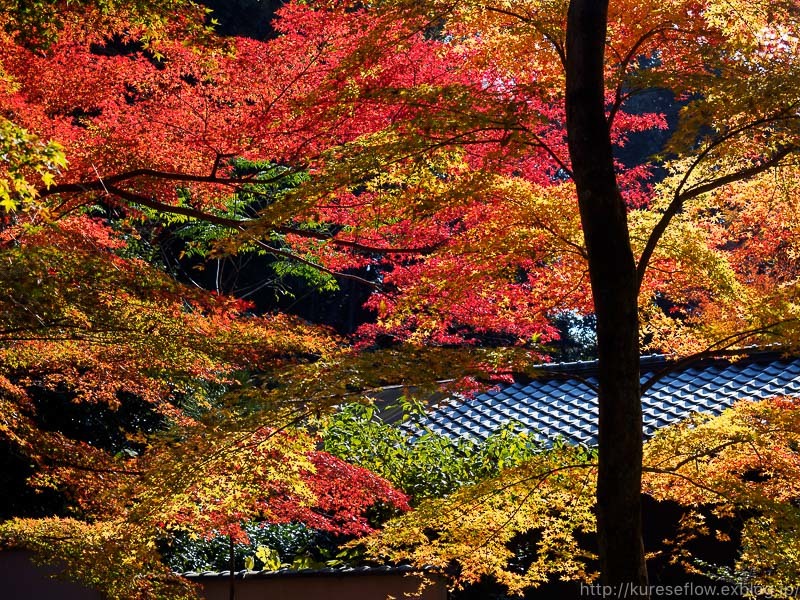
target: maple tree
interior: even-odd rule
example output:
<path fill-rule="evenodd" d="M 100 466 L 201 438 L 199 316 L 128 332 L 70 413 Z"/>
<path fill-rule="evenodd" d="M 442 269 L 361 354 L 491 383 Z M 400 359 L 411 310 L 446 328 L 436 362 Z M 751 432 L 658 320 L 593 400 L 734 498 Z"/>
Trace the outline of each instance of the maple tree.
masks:
<path fill-rule="evenodd" d="M 246 316 L 246 303 L 184 286 L 141 260 L 117 254 L 123 243 L 107 225 L 84 215 L 39 223 L 17 216 L 21 222 L 4 228 L 4 293 L 2 367 L 2 431 L 4 440 L 40 467 L 31 483 L 41 489 L 54 489 L 69 500 L 69 518 L 15 519 L 2 525 L 6 543 L 22 544 L 62 561 L 74 577 L 118 597 L 164 593 L 179 594 L 183 584 L 159 562 L 156 541 L 172 530 L 189 530 L 203 536 L 214 529 L 241 538 L 240 520 L 257 517 L 275 522 L 303 521 L 314 528 L 357 536 L 371 531 L 365 512 L 376 503 L 403 510 L 406 506 L 404 497 L 374 475 L 313 450 L 313 440 L 299 433 L 281 435 L 278 430 L 308 413 L 307 402 L 313 402 L 315 385 L 330 395 L 334 385 L 324 386 L 316 358 L 336 355 L 336 341 L 318 329 L 281 315 Z M 160 428 L 134 429 L 109 448 L 92 436 L 82 439 L 42 425 L 42 396 L 46 393 L 114 412 L 124 407 L 132 394 L 162 418 Z M 263 376 L 292 377 L 295 384 L 303 385 L 303 364 L 309 368 L 303 402 L 272 405 L 269 393 L 250 390 L 222 399 L 219 393 L 239 389 L 243 370 L 258 368 Z M 274 399 L 285 399 L 286 389 L 273 392 Z"/>
<path fill-rule="evenodd" d="M 212 444 L 194 432 L 177 450 L 151 448 L 138 460 L 100 462 L 96 456 L 92 465 L 103 477 L 82 470 L 80 464 L 59 469 L 48 483 L 62 487 L 71 485 L 81 511 L 76 517 L 16 518 L 0 524 L 0 531 L 5 543 L 30 549 L 38 555 L 57 561 L 70 577 L 115 598 L 194 597 L 197 590 L 163 563 L 160 547 L 172 532 L 207 538 L 220 533 L 241 544 L 250 541 L 241 521 L 257 518 L 269 523 L 303 523 L 314 529 L 352 537 L 374 531 L 368 512 L 376 505 L 386 512 L 408 510 L 405 496 L 376 475 L 315 450 L 307 438 L 262 435 L 259 442 L 240 432 L 233 441 L 216 435 Z M 247 452 L 251 461 L 242 466 L 241 454 Z"/>
<path fill-rule="evenodd" d="M 23 443 L 36 429 L 19 411 L 26 381 L 65 383 L 83 397 L 113 402 L 121 386 L 149 397 L 180 422 L 184 415 L 171 409 L 169 382 L 200 378 L 228 384 L 237 369 L 272 367 L 265 396 L 249 391 L 264 404 L 330 402 L 381 381 L 382 358 L 363 357 L 337 371 L 347 353 L 321 331 L 282 317 L 249 320 L 241 303 L 182 287 L 142 262 L 119 256 L 125 236 L 137 235 L 132 223 L 157 211 L 222 227 L 215 253 L 253 248 L 375 288 L 367 305 L 378 317 L 358 332 L 362 350 L 394 344 L 519 346 L 538 359 L 557 334 L 552 319 L 562 310 L 596 314 L 600 376 L 598 528 L 602 577 L 610 584 L 647 580 L 640 540 L 641 415 L 638 366 L 640 339 L 651 348 L 686 353 L 783 337 L 796 340 L 793 195 L 796 184 L 798 11 L 795 3 L 686 2 L 650 3 L 534 0 L 510 3 L 385 2 L 369 7 L 344 3 L 288 4 L 280 11 L 274 40 L 203 41 L 202 14 L 191 4 L 110 3 L 65 11 L 61 22 L 32 39 L 18 36 L 34 13 L 5 13 L 2 105 L 14 151 L 3 155 L 4 250 L 12 257 L 9 277 L 26 292 L 10 294 L 4 363 L 19 371 L 2 381 L 12 421 L 4 430 Z M 630 109 L 640 91 L 670 89 L 683 105 L 677 127 L 658 161 L 626 164 L 614 156 L 640 133 L 668 126 L 663 114 Z M 303 181 L 276 194 L 257 187 L 247 211 L 231 211 L 231 193 L 300 175 Z M 96 205 L 132 220 L 121 236 L 91 213 Z M 280 165 L 272 174 L 239 174 L 233 157 Z M 425 375 L 460 365 L 433 351 L 437 361 Z M 487 352 L 482 367 L 497 367 L 500 353 Z M 391 375 L 400 383 L 412 382 L 412 368 Z M 194 46 L 181 43 L 186 33 L 202 32 Z M 20 340 L 22 331 L 35 330 L 46 339 Z M 241 418 L 241 407 L 219 415 Z M 656 166 L 668 174 L 655 184 Z M 297 416 L 278 411 L 275 422 Z M 61 12 L 62 2 L 40 3 Z M 47 373 L 45 357 L 59 368 Z"/>
<path fill-rule="evenodd" d="M 280 433 L 308 412 L 321 387 L 328 403 L 336 395 L 327 362 L 343 354 L 339 341 L 328 330 L 279 314 L 255 316 L 249 303 L 185 285 L 139 256 L 141 211 L 128 212 L 105 198 L 52 196 L 54 179 L 68 169 L 105 169 L 91 151 L 104 148 L 107 132 L 89 122 L 94 114 L 123 129 L 112 106 L 91 104 L 107 97 L 82 78 L 69 54 L 79 55 L 88 71 L 96 56 L 106 56 L 106 73 L 95 73 L 98 86 L 119 66 L 158 74 L 166 45 L 191 62 L 206 60 L 178 40 L 199 25 L 180 21 L 197 12 L 191 4 L 175 19 L 173 4 L 43 5 L 65 16 L 64 22 L 32 39 L 24 23 L 9 16 L 3 65 L 4 114 L 15 121 L 3 121 L 3 209 L 0 238 L 3 267 L 0 397 L 3 442 L 37 466 L 31 485 L 54 489 L 68 500 L 69 512 L 43 519 L 13 519 L 2 524 L 4 542 L 28 547 L 66 567 L 74 578 L 104 590 L 110 597 L 193 596 L 194 590 L 164 567 L 156 543 L 173 529 L 205 535 L 214 530 L 242 539 L 241 519 L 258 518 L 277 522 L 304 521 L 315 528 L 356 536 L 372 531 L 366 513 L 377 502 L 397 511 L 407 508 L 404 497 L 374 475 L 313 450 L 313 440 L 300 432 Z M 114 414 L 139 400 L 157 417 L 156 427 L 134 427 L 107 445 L 89 431 L 73 436 L 42 422 L 42 398 L 47 395 Z M 36 93 L 27 84 L 38 79 L 28 60 L 48 65 L 53 76 L 74 77 L 71 98 L 51 79 Z M 285 381 L 291 369 L 293 389 L 268 392 L 252 388 L 236 396 L 251 372 Z M 128 72 L 118 71 L 118 100 L 124 107 Z M 135 132 L 107 155 L 113 161 L 131 157 L 118 153 L 136 136 Z M 46 11 L 37 13 L 44 28 L 51 26 Z M 52 136 L 65 140 L 63 145 L 41 140 Z"/>
<path fill-rule="evenodd" d="M 711 528 L 698 508 L 711 505 L 714 515 L 726 517 L 736 516 L 743 521 L 741 551 L 733 569 L 720 569 L 715 575 L 754 590 L 769 590 L 777 597 L 791 597 L 793 584 L 797 579 L 797 521 L 800 516 L 797 505 L 798 494 L 796 472 L 798 465 L 798 400 L 793 398 L 778 398 L 769 400 L 741 402 L 717 417 L 698 415 L 679 424 L 660 431 L 645 445 L 645 490 L 655 498 L 676 500 L 694 510 L 684 518 L 685 536 L 690 537 Z M 679 547 L 673 560 L 683 561 L 692 569 L 697 569 L 697 557 Z"/>
<path fill-rule="evenodd" d="M 718 207 L 733 208 L 723 197 L 745 179 L 766 180 L 765 173 L 793 172 L 798 130 L 798 98 L 791 82 L 796 79 L 797 6 L 750 3 L 732 16 L 727 5 L 632 5 L 574 1 L 567 3 L 467 3 L 426 6 L 422 17 L 443 28 L 438 52 L 454 57 L 460 66 L 434 83 L 422 77 L 412 87 L 390 87 L 373 74 L 388 71 L 365 59 L 358 63 L 360 72 L 349 71 L 365 102 L 390 102 L 396 96 L 407 111 L 378 135 L 357 139 L 339 167 L 377 184 L 375 194 L 423 203 L 450 194 L 446 204 L 478 198 L 484 211 L 474 229 L 492 228 L 491 265 L 443 259 L 428 262 L 443 269 L 439 280 L 422 277 L 423 268 L 413 263 L 408 280 L 392 272 L 392 279 L 426 295 L 409 294 L 410 302 L 433 297 L 433 308 L 445 311 L 460 324 L 470 326 L 475 314 L 493 325 L 492 314 L 473 301 L 475 289 L 501 306 L 519 310 L 511 293 L 503 305 L 490 282 L 494 266 L 510 267 L 504 244 L 517 242 L 532 225 L 539 225 L 567 250 L 550 260 L 536 254 L 549 248 L 539 240 L 523 239 L 510 262 L 524 270 L 526 298 L 539 310 L 555 297 L 582 306 L 589 301 L 597 319 L 600 420 L 599 426 L 598 525 L 602 577 L 607 584 L 645 583 L 647 579 L 641 542 L 640 489 L 642 445 L 639 369 L 640 317 L 651 346 L 676 351 L 717 348 L 759 339 L 759 332 L 794 339 L 796 282 L 787 271 L 762 267 L 768 258 L 736 235 L 730 213 L 721 219 Z M 669 89 L 686 102 L 677 131 L 666 148 L 671 176 L 651 192 L 646 184 L 648 165 L 627 169 L 615 161 L 614 152 L 635 130 L 663 126 L 657 115 L 626 114 L 625 101 L 656 85 Z M 533 210 L 515 221 L 513 188 L 527 187 L 528 200 L 539 195 L 549 211 L 577 192 L 580 231 L 575 213 L 552 234 L 552 223 Z M 445 168 L 430 157 L 453 158 L 461 151 L 460 173 L 452 162 L 450 186 L 438 181 L 420 193 L 414 171 L 424 159 L 435 173 Z M 398 316 L 405 316 L 413 338 L 421 330 L 420 312 L 410 305 L 385 308 L 386 324 L 397 328 Z M 568 256 L 581 262 L 571 281 L 587 267 L 593 296 L 581 298 L 560 270 L 572 268 Z M 726 244 L 744 245 L 762 280 L 745 275 L 735 253 L 726 254 Z M 421 13 L 405 3 L 391 3 L 392 25 Z M 540 283 L 559 283 L 567 294 L 534 296 Z M 395 180 L 414 182 L 397 192 L 378 171 L 378 164 Z M 537 313 L 533 308 L 514 323 L 520 332 Z M 444 273 L 464 285 L 455 292 L 443 283 Z M 777 192 L 791 210 L 792 196 Z M 502 194 L 505 201 L 492 207 L 492 199 Z M 487 213 L 502 215 L 501 227 Z M 472 224 L 466 216 L 459 224 L 468 229 Z M 670 327 L 679 334 L 662 336 Z M 515 289 L 506 281 L 504 291 Z"/>
<path fill-rule="evenodd" d="M 590 569 L 592 553 L 585 548 L 586 536 L 595 531 L 594 496 L 596 469 L 593 452 L 579 447 L 565 445 L 543 452 L 517 466 L 505 469 L 498 475 L 464 487 L 445 497 L 425 500 L 415 509 L 387 523 L 379 535 L 359 540 L 373 555 L 396 562 L 406 561 L 433 566 L 445 572 L 453 571 L 457 587 L 477 582 L 489 574 L 511 594 L 521 595 L 526 588 L 539 586 L 553 578 L 572 580 L 591 580 L 596 574 Z"/>
<path fill-rule="evenodd" d="M 797 530 L 798 406 L 797 398 L 774 398 L 767 400 L 743 400 L 718 415 L 695 414 L 681 422 L 658 430 L 644 445 L 643 490 L 654 500 L 675 503 L 686 509 L 658 552 L 667 553 L 669 562 L 681 564 L 685 572 L 710 576 L 697 589 L 711 590 L 714 579 L 756 594 L 792 598 L 797 574 Z M 372 554 L 388 560 L 410 560 L 418 564 L 432 564 L 451 571 L 457 588 L 476 583 L 489 574 L 510 593 L 521 594 L 526 588 L 557 580 L 592 582 L 597 575 L 592 535 L 596 532 L 593 511 L 597 471 L 597 453 L 570 446 L 557 446 L 477 483 L 466 484 L 447 497 L 423 500 L 418 509 L 394 519 L 379 534 L 364 541 Z M 719 566 L 708 553 L 708 539 L 732 545 L 732 534 L 737 537 L 738 555 L 731 566 Z M 693 540 L 706 539 L 706 543 L 693 546 Z M 668 582 L 680 586 L 684 581 Z"/>

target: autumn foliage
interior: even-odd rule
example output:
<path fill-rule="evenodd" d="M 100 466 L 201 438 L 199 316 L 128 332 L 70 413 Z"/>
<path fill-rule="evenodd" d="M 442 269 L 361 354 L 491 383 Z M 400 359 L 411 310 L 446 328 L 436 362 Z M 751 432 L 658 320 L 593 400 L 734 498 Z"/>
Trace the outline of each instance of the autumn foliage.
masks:
<path fill-rule="evenodd" d="M 379 319 L 361 330 L 362 339 L 407 339 L 444 345 L 463 341 L 537 345 L 555 338 L 551 317 L 564 309 L 591 313 L 581 228 L 569 175 L 563 108 L 563 2 L 541 10 L 536 2 L 520 4 L 516 10 L 467 3 L 452 11 L 435 3 L 423 10 L 397 2 L 369 14 L 339 6 L 286 5 L 279 13 L 273 41 L 230 39 L 222 46 L 190 47 L 165 34 L 152 48 L 129 30 L 85 30 L 69 25 L 45 52 L 9 42 L 2 58 L 10 85 L 4 101 L 20 123 L 44 140 L 57 139 L 69 161 L 69 177 L 50 180 L 61 167 L 54 163 L 39 194 L 59 197 L 59 212 L 98 199 L 109 206 L 150 208 L 209 220 L 232 231 L 218 251 L 231 252 L 249 243 L 336 271 L 358 268 L 380 272 L 380 291 L 367 302 Z M 771 325 L 774 312 L 788 310 L 786 292 L 768 299 L 736 267 L 744 250 L 750 262 L 767 260 L 766 246 L 740 247 L 733 222 L 705 209 L 719 204 L 726 177 L 758 168 L 760 158 L 748 150 L 762 138 L 778 163 L 792 152 L 792 10 L 780 10 L 785 34 L 752 7 L 750 35 L 716 9 L 696 10 L 677 4 L 663 7 L 615 7 L 611 16 L 612 51 L 607 66 L 609 118 L 623 196 L 630 207 L 634 249 L 653 266 L 643 273 L 641 300 L 647 342 L 655 349 L 700 349 L 737 329 Z M 236 219 L 221 215 L 232 190 L 250 180 L 233 175 L 227 159 L 233 156 L 265 160 L 288 167 L 283 178 L 300 171 L 309 175 L 304 185 L 260 206 L 254 218 Z M 628 102 L 655 86 L 671 89 L 682 106 L 678 129 L 659 163 L 624 154 L 645 133 L 667 128 L 665 115 L 643 103 L 628 109 Z M 739 70 L 746 70 L 759 117 L 739 103 Z M 758 323 L 731 322 L 718 316 L 754 295 L 740 311 L 758 315 Z M 672 241 L 651 248 L 650 232 L 664 214 Z M 701 124 L 719 132 L 692 148 Z M 654 186 L 655 169 L 675 173 Z M 686 213 L 667 206 L 687 202 Z M 711 76 L 715 68 L 731 76 Z M 731 48 L 742 46 L 746 59 Z"/>
<path fill-rule="evenodd" d="M 319 528 L 359 535 L 370 530 L 364 511 L 376 500 L 405 509 L 405 498 L 384 482 L 312 449 L 310 438 L 293 427 L 339 401 L 380 385 L 453 377 L 455 367 L 508 374 L 522 363 L 545 359 L 559 313 L 591 314 L 595 304 L 588 282 L 588 258 L 565 130 L 566 0 L 505 2 L 286 3 L 277 14 L 272 39 L 219 38 L 203 10 L 189 1 L 38 2 L 0 2 L 0 278 L 0 435 L 37 466 L 35 484 L 64 492 L 72 504 L 70 520 L 17 521 L 5 526 L 5 536 L 44 549 L 44 539 L 63 537 L 61 558 L 75 566 L 125 538 L 138 546 L 115 549 L 132 557 L 102 581 L 117 598 L 134 593 L 109 583 L 146 570 L 141 596 L 168 585 L 153 542 L 168 527 L 222 530 L 246 518 L 302 521 Z M 603 65 L 606 120 L 635 259 L 642 347 L 685 355 L 778 340 L 791 348 L 797 341 L 797 259 L 798 10 L 795 2 L 670 2 L 613 2 Z M 372 291 L 365 305 L 374 316 L 349 340 L 285 314 L 255 314 L 254 305 L 192 286 L 142 250 L 186 223 L 218 228 L 205 257 L 255 252 L 365 285 Z M 161 419 L 159 427 L 129 431 L 122 447 L 106 448 L 41 427 L 39 398 L 45 392 L 71 402 L 117 410 L 133 395 Z M 569 505 L 565 493 L 583 485 L 558 478 L 526 489 L 522 499 L 552 500 L 588 531 L 589 504 Z M 543 573 L 584 574 L 571 556 L 556 553 L 551 567 L 505 581 L 515 590 L 541 580 Z M 570 532 L 555 526 L 547 544 L 575 549 Z M 531 505 L 509 518 L 519 526 L 547 515 Z M 635 148 L 647 133 L 667 140 L 646 157 Z M 656 88 L 668 96 L 671 113 L 643 99 Z M 507 556 L 499 537 L 491 545 L 498 577 Z M 449 352 L 456 345 L 488 347 L 459 361 Z M 235 168 L 241 159 L 277 167 L 244 174 Z M 408 516 L 406 533 L 420 540 L 425 525 Z M 522 349 L 521 360 L 509 361 L 499 347 Z M 503 525 L 499 507 L 487 524 Z M 328 486 L 334 472 L 349 483 Z"/>
<path fill-rule="evenodd" d="M 694 509 L 685 519 L 684 542 L 699 533 L 724 536 L 723 532 L 716 532 L 706 523 L 700 508 L 712 506 L 714 515 L 742 520 L 741 549 L 735 567 L 720 570 L 727 580 L 763 588 L 771 588 L 788 597 L 791 587 L 798 578 L 796 557 L 798 552 L 797 524 L 800 513 L 797 505 L 799 496 L 796 474 L 800 459 L 798 451 L 798 402 L 795 398 L 778 398 L 757 402 L 742 402 L 715 418 L 699 415 L 678 425 L 659 432 L 647 445 L 645 490 L 658 499 L 674 500 Z M 695 556 L 678 548 L 672 560 L 685 562 L 691 570 L 700 568 Z"/>

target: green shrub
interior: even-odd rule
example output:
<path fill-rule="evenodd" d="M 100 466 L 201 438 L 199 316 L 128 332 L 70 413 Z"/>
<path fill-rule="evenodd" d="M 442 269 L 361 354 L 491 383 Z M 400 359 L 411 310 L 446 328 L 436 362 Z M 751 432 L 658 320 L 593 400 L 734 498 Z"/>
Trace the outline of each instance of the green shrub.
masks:
<path fill-rule="evenodd" d="M 248 566 L 248 558 L 253 559 L 259 548 L 269 548 L 275 552 L 280 563 L 291 564 L 299 558 L 314 556 L 319 550 L 336 545 L 330 536 L 324 533 L 315 531 L 300 523 L 274 524 L 252 522 L 242 525 L 250 540 L 250 544 L 234 543 L 235 570 L 241 570 Z M 227 535 L 217 535 L 207 539 L 192 537 L 188 533 L 179 532 L 163 544 L 162 555 L 165 562 L 176 572 L 199 571 L 213 570 L 218 571 L 230 569 L 230 543 Z M 264 567 L 263 561 L 255 560 L 254 566 L 259 569 Z"/>
<path fill-rule="evenodd" d="M 514 466 L 545 450 L 544 445 L 528 434 L 516 430 L 513 424 L 500 429 L 483 441 L 467 438 L 454 439 L 429 431 L 417 436 L 395 425 L 384 423 L 369 406 L 352 404 L 343 407 L 328 419 L 322 432 L 322 448 L 333 455 L 370 470 L 386 479 L 410 496 L 412 505 L 416 505 L 424 499 L 445 497 L 461 487 L 497 475 L 502 469 Z"/>

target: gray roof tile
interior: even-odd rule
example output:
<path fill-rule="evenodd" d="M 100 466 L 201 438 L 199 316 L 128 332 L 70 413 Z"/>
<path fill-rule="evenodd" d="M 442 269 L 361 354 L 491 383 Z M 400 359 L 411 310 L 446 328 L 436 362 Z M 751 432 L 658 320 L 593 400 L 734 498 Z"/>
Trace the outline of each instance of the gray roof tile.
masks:
<path fill-rule="evenodd" d="M 453 436 L 470 436 L 482 440 L 503 424 L 511 421 L 522 424 L 543 439 L 565 438 L 572 442 L 596 444 L 596 427 L 597 405 L 595 393 L 582 379 L 597 383 L 592 371 L 597 365 L 591 361 L 557 365 L 543 365 L 540 378 L 527 383 L 517 383 L 481 394 L 467 400 L 455 398 L 442 404 L 428 414 L 414 429 L 418 433 L 423 426 Z M 752 355 L 734 363 L 723 360 L 709 360 L 662 374 L 668 363 L 663 357 L 644 357 L 642 363 L 642 382 L 646 383 L 657 372 L 661 377 L 647 390 L 642 399 L 645 436 L 650 436 L 658 428 L 685 418 L 695 411 L 717 414 L 740 399 L 760 399 L 783 395 L 800 396 L 800 358 L 785 359 L 774 353 L 761 353 Z"/>

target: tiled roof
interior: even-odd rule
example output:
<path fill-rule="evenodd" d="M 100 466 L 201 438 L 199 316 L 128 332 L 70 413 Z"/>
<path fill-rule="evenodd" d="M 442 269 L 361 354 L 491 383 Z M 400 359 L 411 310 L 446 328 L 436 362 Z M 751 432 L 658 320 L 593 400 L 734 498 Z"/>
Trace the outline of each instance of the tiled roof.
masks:
<path fill-rule="evenodd" d="M 597 385 L 595 361 L 542 366 L 540 377 L 526 383 L 518 383 L 468 398 L 453 398 L 437 406 L 417 425 L 453 437 L 467 436 L 482 439 L 508 422 L 513 422 L 545 441 L 560 437 L 573 443 L 596 444 L 598 408 L 596 394 L 592 387 Z M 657 429 L 684 419 L 694 412 L 718 414 L 740 399 L 761 399 L 784 395 L 800 397 L 800 358 L 786 358 L 774 353 L 752 354 L 735 362 L 721 359 L 705 360 L 664 372 L 669 365 L 664 357 L 654 356 L 642 358 L 642 385 L 646 384 L 654 375 L 658 375 L 657 381 L 647 389 L 643 397 L 643 417 L 644 433 L 647 438 Z"/>
<path fill-rule="evenodd" d="M 402 565 L 356 566 L 328 567 L 313 569 L 292 569 L 286 568 L 270 571 L 259 571 L 243 570 L 234 572 L 234 577 L 238 579 L 269 578 L 281 577 L 328 576 L 387 575 L 393 575 L 426 572 L 430 572 L 431 568 L 420 568 L 404 564 Z M 230 571 L 204 571 L 200 572 L 191 571 L 180 574 L 190 579 L 207 579 L 230 578 Z"/>

